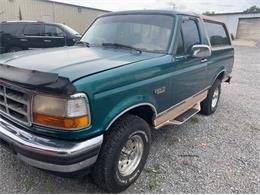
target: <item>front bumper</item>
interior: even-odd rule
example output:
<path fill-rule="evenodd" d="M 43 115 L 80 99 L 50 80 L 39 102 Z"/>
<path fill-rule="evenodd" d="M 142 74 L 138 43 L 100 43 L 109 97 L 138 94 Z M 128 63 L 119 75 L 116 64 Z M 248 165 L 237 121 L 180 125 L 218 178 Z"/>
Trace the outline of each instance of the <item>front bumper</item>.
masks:
<path fill-rule="evenodd" d="M 103 135 L 98 136 L 88 140 L 80 141 L 69 141 L 46 137 L 40 136 L 30 133 L 24 129 L 20 127 L 19 128 L 6 120 L 0 117 L 0 144 L 10 151 L 23 161 L 35 167 L 50 171 L 64 173 L 69 173 L 76 172 L 83 169 L 88 168 L 96 162 L 101 145 L 103 141 Z"/>

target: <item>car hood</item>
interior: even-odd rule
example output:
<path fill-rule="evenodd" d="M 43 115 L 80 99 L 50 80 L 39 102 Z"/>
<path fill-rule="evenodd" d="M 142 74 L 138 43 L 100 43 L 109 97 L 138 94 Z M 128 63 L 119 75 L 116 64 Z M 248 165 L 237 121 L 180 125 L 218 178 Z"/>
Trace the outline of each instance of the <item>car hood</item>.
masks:
<path fill-rule="evenodd" d="M 0 64 L 4 64 L 20 68 L 45 72 L 58 73 L 59 76 L 66 77 L 73 81 L 79 78 L 100 72 L 129 64 L 140 61 L 162 56 L 163 54 L 159 54 L 144 52 L 140 53 L 126 49 L 118 49 L 98 47 L 91 47 L 89 48 L 81 46 L 76 46 L 72 47 L 67 47 L 61 48 L 47 49 L 28 51 L 19 52 L 0 55 Z"/>

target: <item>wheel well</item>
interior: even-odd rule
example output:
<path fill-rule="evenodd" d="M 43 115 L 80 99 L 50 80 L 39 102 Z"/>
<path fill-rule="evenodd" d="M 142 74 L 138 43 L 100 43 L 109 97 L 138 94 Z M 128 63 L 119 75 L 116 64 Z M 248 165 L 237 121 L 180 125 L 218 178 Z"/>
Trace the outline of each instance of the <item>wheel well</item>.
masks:
<path fill-rule="evenodd" d="M 225 73 L 224 71 L 220 73 L 217 77 L 217 79 L 219 79 L 221 81 L 224 79 Z"/>
<path fill-rule="evenodd" d="M 116 121 L 126 114 L 130 114 L 138 116 L 146 121 L 149 125 L 153 125 L 153 119 L 154 119 L 156 115 L 156 111 L 154 107 L 147 105 L 141 105 L 137 107 L 136 107 L 126 111 L 127 112 L 123 112 L 123 114 L 119 115 L 119 117 L 114 119 L 107 127 L 106 129 L 108 130 Z"/>
<path fill-rule="evenodd" d="M 126 112 L 137 116 L 138 116 L 146 121 L 148 124 L 153 125 L 153 120 L 155 116 L 155 110 L 149 106 L 142 106 L 134 108 L 128 112 Z"/>

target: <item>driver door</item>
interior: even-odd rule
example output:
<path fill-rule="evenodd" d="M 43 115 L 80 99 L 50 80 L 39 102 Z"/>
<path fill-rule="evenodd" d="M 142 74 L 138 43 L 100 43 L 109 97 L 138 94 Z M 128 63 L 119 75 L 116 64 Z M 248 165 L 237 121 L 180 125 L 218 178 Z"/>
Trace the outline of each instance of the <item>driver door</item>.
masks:
<path fill-rule="evenodd" d="M 172 78 L 172 89 L 174 105 L 194 95 L 203 90 L 208 86 L 206 86 L 207 66 L 207 59 L 196 58 L 192 57 L 191 50 L 193 45 L 201 44 L 201 37 L 199 27 L 199 21 L 195 18 L 183 16 L 182 21 L 181 19 L 178 35 L 176 42 L 177 44 L 174 62 L 173 61 L 174 71 L 174 75 Z"/>

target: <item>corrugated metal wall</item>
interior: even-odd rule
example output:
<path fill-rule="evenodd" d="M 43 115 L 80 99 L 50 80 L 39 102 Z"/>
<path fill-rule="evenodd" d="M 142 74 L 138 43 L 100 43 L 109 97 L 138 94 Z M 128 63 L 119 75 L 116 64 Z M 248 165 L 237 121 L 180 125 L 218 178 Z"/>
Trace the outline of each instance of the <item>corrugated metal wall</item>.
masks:
<path fill-rule="evenodd" d="M 246 14 L 240 13 L 242 14 L 226 14 L 220 15 L 222 14 L 216 15 L 214 15 L 214 17 L 225 22 L 228 28 L 230 33 L 232 33 L 237 39 L 237 35 L 238 29 L 239 19 L 250 18 L 260 18 L 260 13 Z"/>
<path fill-rule="evenodd" d="M 0 21 L 11 20 L 19 20 L 19 10 L 20 8 L 23 20 L 31 20 L 51 22 L 62 23 L 68 25 L 76 30 L 81 33 L 85 31 L 88 26 L 93 22 L 96 17 L 105 13 L 105 11 L 85 8 L 57 3 L 48 1 L 38 0 L 0 0 Z"/>

